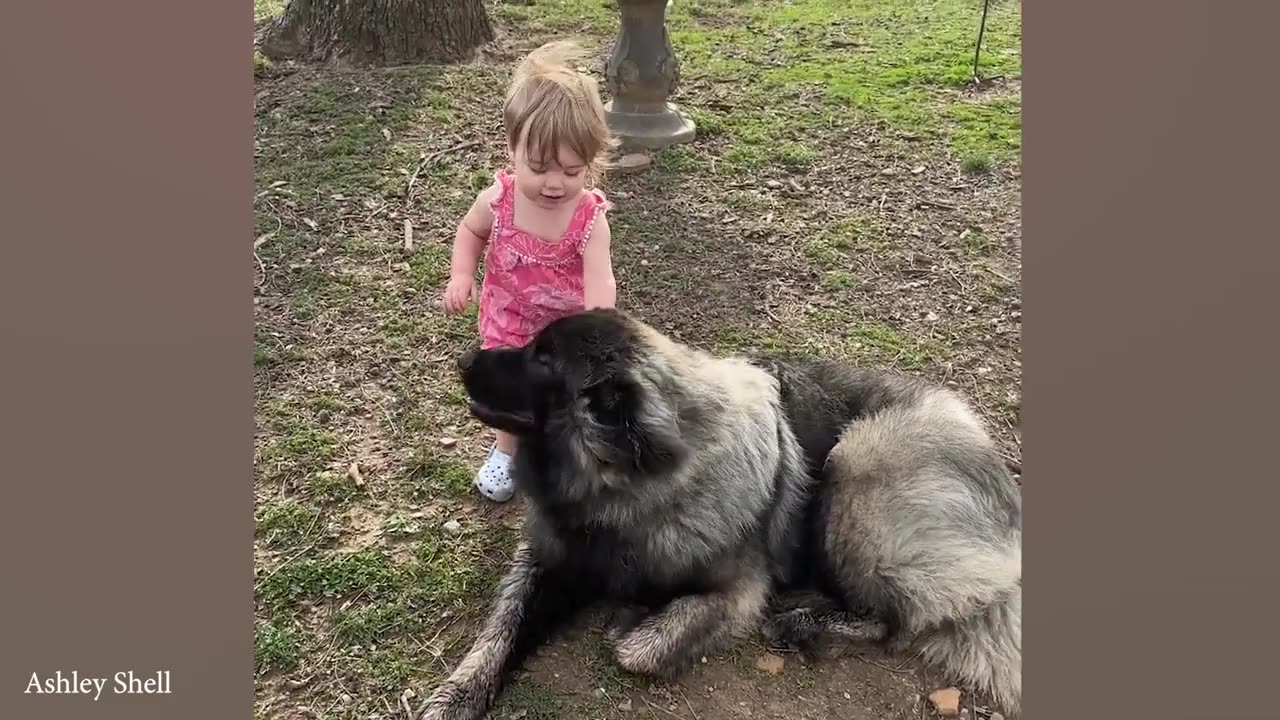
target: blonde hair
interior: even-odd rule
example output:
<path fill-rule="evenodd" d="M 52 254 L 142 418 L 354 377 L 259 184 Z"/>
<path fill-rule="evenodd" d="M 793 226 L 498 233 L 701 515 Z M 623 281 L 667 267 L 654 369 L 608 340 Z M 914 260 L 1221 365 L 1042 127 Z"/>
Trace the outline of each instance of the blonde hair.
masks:
<path fill-rule="evenodd" d="M 504 103 L 503 116 L 508 145 L 514 151 L 523 136 L 525 152 L 530 156 L 546 160 L 555 158 L 560 147 L 567 147 L 586 162 L 590 177 L 598 182 L 605 172 L 607 151 L 612 143 L 597 82 L 575 68 L 584 54 L 580 46 L 570 41 L 555 41 L 543 45 L 532 52 L 517 66 Z"/>

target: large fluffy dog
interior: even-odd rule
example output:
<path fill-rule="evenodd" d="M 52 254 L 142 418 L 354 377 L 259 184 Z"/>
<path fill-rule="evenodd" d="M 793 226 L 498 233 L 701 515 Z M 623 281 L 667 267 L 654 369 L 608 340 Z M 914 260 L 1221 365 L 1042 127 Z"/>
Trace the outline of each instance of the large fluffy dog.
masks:
<path fill-rule="evenodd" d="M 955 394 L 919 381 L 821 361 L 718 358 L 679 344 L 623 313 L 597 310 L 556 321 L 524 349 L 473 352 L 460 362 L 474 415 L 488 425 L 518 434 L 521 443 L 514 467 L 517 486 L 528 498 L 525 535 L 487 621 L 469 653 L 419 710 L 419 720 L 474 720 L 486 714 L 509 676 L 548 636 L 588 606 L 603 602 L 617 609 L 608 632 L 618 663 L 633 673 L 669 678 L 764 623 L 767 636 L 818 655 L 870 642 L 916 653 L 959 682 L 989 692 L 1008 715 L 1019 712 L 1021 691 L 1021 513 L 1019 492 L 978 419 Z"/>

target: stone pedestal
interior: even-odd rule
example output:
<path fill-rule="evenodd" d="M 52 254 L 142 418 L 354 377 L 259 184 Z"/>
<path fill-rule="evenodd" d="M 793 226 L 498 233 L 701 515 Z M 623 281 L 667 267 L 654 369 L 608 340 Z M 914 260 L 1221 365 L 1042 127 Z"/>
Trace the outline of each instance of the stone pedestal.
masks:
<path fill-rule="evenodd" d="M 618 0 L 621 17 L 621 28 L 606 68 L 606 81 L 613 97 L 606 107 L 607 123 L 624 148 L 653 150 L 694 140 L 695 124 L 668 99 L 675 89 L 679 78 L 678 62 L 665 26 L 666 0 Z"/>

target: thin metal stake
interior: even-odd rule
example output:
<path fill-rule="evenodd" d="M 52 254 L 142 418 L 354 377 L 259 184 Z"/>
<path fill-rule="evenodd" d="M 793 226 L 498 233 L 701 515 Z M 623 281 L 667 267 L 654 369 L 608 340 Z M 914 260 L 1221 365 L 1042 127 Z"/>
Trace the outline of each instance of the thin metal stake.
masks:
<path fill-rule="evenodd" d="M 980 51 L 984 34 L 988 8 L 990 0 L 984 0 L 983 7 L 983 11 L 979 34 L 976 46 L 973 67 L 973 77 L 976 83 L 979 79 L 978 68 Z"/>

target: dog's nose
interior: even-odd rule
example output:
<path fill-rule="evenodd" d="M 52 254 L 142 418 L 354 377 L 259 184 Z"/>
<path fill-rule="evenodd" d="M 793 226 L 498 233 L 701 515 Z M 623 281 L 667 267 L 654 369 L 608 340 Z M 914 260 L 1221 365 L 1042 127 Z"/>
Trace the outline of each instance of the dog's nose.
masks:
<path fill-rule="evenodd" d="M 462 355 L 458 362 L 459 370 L 466 372 L 473 365 L 479 351 L 473 349 Z"/>

